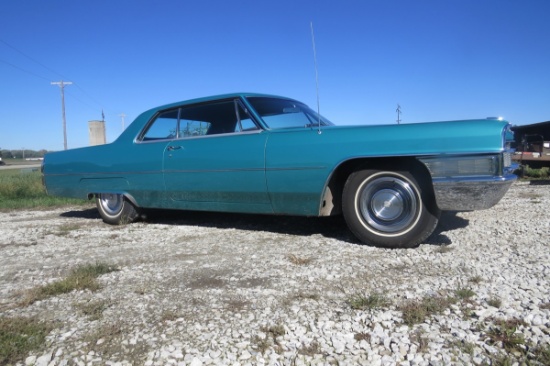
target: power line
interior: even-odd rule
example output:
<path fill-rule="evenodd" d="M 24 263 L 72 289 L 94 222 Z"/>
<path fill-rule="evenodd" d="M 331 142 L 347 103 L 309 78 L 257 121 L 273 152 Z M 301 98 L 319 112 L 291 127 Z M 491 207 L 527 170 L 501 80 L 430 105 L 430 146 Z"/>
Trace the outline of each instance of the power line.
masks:
<path fill-rule="evenodd" d="M 50 79 L 43 76 L 27 70 L 11 63 L 0 59 L 0 63 L 1 62 L 21 71 L 41 79 L 48 81 L 50 81 Z M 94 107 L 88 103 L 77 97 L 76 97 L 74 93 L 67 93 L 69 94 L 76 100 L 92 109 L 96 109 Z M 72 84 L 78 87 L 85 95 L 93 101 L 100 106 L 102 106 L 101 103 L 100 103 L 83 90 L 80 86 L 75 83 Z"/>
<path fill-rule="evenodd" d="M 0 42 L 20 54 L 49 71 L 61 77 L 61 79 L 66 79 L 68 78 L 58 72 L 47 66 L 42 63 L 1 39 L 0 38 Z M 45 77 L 29 71 L 15 65 L 6 61 L 0 60 L 0 61 L 5 63 L 19 70 L 40 78 L 42 79 L 51 80 Z M 95 103 L 101 107 L 103 107 L 103 104 L 93 97 L 77 84 L 75 83 L 73 84 L 85 95 L 91 100 Z M 74 93 L 69 93 L 77 100 L 84 104 L 90 106 L 88 107 L 94 108 L 78 98 L 74 97 Z"/>
<path fill-rule="evenodd" d="M 0 59 L 0 63 L 1 62 L 10 66 L 18 70 L 36 77 L 47 81 L 50 81 L 50 79 L 25 69 L 6 61 Z M 67 93 L 69 94 L 76 100 L 92 109 L 96 109 L 94 107 L 88 103 L 77 97 L 76 97 L 74 93 Z M 96 103 L 101 106 L 101 103 L 98 102 L 83 90 L 80 86 L 75 83 L 72 84 L 76 86 L 80 89 L 80 90 L 92 100 Z"/>
<path fill-rule="evenodd" d="M 98 105 L 102 107 L 103 107 L 103 105 L 102 103 L 98 101 L 94 98 L 81 87 L 78 84 L 74 83 L 75 86 L 84 94 Z"/>
<path fill-rule="evenodd" d="M 63 79 L 65 79 L 67 78 L 54 70 L 41 63 L 35 59 L 24 53 L 15 47 L 11 45 L 4 41 L 5 40 L 0 39 L 0 41 L 8 47 L 12 49 L 22 55 L 34 62 L 53 73 L 58 75 L 59 76 Z"/>
<path fill-rule="evenodd" d="M 0 62 L 4 63 L 12 67 L 21 71 L 29 74 L 42 79 L 50 81 L 49 80 L 48 78 L 47 78 L 32 72 L 22 68 L 18 66 L 4 60 L 0 60 Z"/>

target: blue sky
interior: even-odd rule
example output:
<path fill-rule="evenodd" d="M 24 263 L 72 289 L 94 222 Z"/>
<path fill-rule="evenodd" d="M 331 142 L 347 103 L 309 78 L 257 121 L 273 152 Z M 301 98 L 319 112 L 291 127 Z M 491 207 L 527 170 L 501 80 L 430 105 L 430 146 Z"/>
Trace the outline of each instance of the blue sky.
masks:
<path fill-rule="evenodd" d="M 88 120 L 100 120 L 104 111 L 109 143 L 122 132 L 121 112 L 127 125 L 142 112 L 155 106 L 197 97 L 240 91 L 261 92 L 294 97 L 316 109 L 315 75 L 310 26 L 313 21 L 317 54 L 321 114 L 338 124 L 396 124 L 396 106 L 401 105 L 403 123 L 480 118 L 502 116 L 514 124 L 526 124 L 550 120 L 550 1 L 544 0 L 374 0 L 352 1 L 294 0 L 174 1 L 130 0 L 1 0 L 0 6 L 0 148 L 5 149 L 63 150 L 60 88 L 49 83 L 62 80 L 74 82 L 65 89 L 68 148 L 88 146 Z"/>

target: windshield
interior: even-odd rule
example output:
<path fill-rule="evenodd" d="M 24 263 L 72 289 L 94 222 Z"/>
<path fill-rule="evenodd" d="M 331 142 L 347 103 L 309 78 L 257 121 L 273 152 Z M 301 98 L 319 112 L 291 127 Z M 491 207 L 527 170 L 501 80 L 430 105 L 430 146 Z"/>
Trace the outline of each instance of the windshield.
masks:
<path fill-rule="evenodd" d="M 280 98 L 260 97 L 248 97 L 247 99 L 251 105 L 263 120 L 269 129 L 277 129 L 303 127 L 317 127 L 320 120 L 321 126 L 331 126 L 335 125 L 325 118 L 319 115 L 304 104 L 294 101 Z"/>

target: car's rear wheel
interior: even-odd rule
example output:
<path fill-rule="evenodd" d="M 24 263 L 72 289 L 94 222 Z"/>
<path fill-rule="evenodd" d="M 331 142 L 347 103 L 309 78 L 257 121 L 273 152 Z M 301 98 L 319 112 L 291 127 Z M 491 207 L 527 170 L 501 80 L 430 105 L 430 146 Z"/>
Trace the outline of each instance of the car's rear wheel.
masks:
<path fill-rule="evenodd" d="M 96 202 L 97 208 L 104 222 L 115 225 L 130 223 L 136 220 L 139 215 L 137 208 L 127 199 L 122 194 L 116 194 L 105 193 L 96 195 Z"/>
<path fill-rule="evenodd" d="M 421 182 L 414 175 L 407 171 L 398 170 L 394 171 L 376 170 L 359 170 L 350 175 L 344 187 L 342 207 L 344 217 L 349 228 L 362 242 L 377 246 L 392 248 L 404 248 L 415 247 L 428 237 L 434 230 L 437 225 L 440 213 L 435 203 L 431 189 L 426 179 L 422 180 L 422 176 L 417 174 Z"/>

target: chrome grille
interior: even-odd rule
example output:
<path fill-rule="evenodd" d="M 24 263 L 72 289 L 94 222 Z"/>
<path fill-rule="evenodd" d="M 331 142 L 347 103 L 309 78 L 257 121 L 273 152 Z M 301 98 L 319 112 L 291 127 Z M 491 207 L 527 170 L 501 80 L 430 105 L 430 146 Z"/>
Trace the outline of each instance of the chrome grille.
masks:
<path fill-rule="evenodd" d="M 512 165 L 512 161 L 511 157 L 512 153 L 507 151 L 503 153 L 503 166 L 506 168 L 510 167 Z"/>

